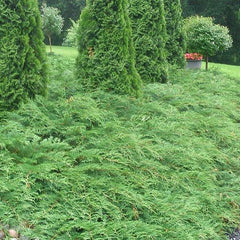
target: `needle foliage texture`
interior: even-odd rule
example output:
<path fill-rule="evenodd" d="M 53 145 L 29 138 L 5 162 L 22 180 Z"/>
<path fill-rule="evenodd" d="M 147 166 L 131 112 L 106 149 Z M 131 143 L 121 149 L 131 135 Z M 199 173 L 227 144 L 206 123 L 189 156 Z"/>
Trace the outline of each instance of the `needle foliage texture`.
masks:
<path fill-rule="evenodd" d="M 33 98 L 38 94 L 44 94 L 46 89 L 47 78 L 44 46 L 42 41 L 43 37 L 41 29 L 40 16 L 36 0 L 1 0 L 0 3 L 0 111 L 5 110 L 10 110 L 18 108 L 22 102 L 24 102 L 29 98 Z"/>
<path fill-rule="evenodd" d="M 140 94 L 141 86 L 141 79 L 135 67 L 135 54 L 133 46 L 132 33 L 127 8 L 127 0 L 121 0 L 110 1 L 102 0 L 89 0 L 87 3 L 87 7 L 82 12 L 79 23 L 79 30 L 78 43 L 79 54 L 77 60 L 77 76 L 86 90 L 92 90 L 98 88 L 121 94 L 127 94 L 137 96 Z"/>
<path fill-rule="evenodd" d="M 164 9 L 163 0 L 129 0 L 129 6 L 130 16 L 133 32 L 134 46 L 136 50 L 136 63 L 137 69 L 140 75 L 144 82 L 166 82 L 168 77 L 168 71 L 165 46 L 167 39 L 166 26 Z"/>

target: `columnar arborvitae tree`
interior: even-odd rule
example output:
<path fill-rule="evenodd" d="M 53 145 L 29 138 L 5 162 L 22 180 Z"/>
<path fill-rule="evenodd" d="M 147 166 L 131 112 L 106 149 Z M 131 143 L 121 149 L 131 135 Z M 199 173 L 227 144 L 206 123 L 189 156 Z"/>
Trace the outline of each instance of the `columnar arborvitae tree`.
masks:
<path fill-rule="evenodd" d="M 180 0 L 164 0 L 165 13 L 167 26 L 167 32 L 169 36 L 166 46 L 166 48 L 168 52 L 168 56 L 167 58 L 169 63 L 172 64 L 176 65 L 179 67 L 184 67 L 185 65 L 185 61 L 184 57 L 186 45 L 185 42 L 185 35 L 183 29 L 183 25 L 182 12 Z"/>
<path fill-rule="evenodd" d="M 79 53 L 76 64 L 77 68 L 77 76 L 86 90 L 90 90 L 98 88 L 117 93 L 122 94 L 138 95 L 141 88 L 141 79 L 135 67 L 135 54 L 133 46 L 130 22 L 127 12 L 127 0 L 116 0 L 112 1 L 102 0 L 87 0 L 87 6 L 83 11 L 80 18 L 78 31 Z"/>
<path fill-rule="evenodd" d="M 45 53 L 45 49 L 42 41 L 43 37 L 41 29 L 40 14 L 38 9 L 37 0 L 1 0 L 0 3 L 0 111 L 5 110 L 10 110 L 18 108 L 22 102 L 24 102 L 29 98 L 34 98 L 38 94 L 44 94 L 46 87 L 46 74 Z"/>
<path fill-rule="evenodd" d="M 148 82 L 166 82 L 168 74 L 167 71 L 167 65 L 165 48 L 166 40 L 167 40 L 166 27 L 164 12 L 164 6 L 162 0 L 130 0 L 130 17 L 132 25 L 133 32 L 134 46 L 136 50 L 136 63 L 137 69 L 143 81 Z"/>

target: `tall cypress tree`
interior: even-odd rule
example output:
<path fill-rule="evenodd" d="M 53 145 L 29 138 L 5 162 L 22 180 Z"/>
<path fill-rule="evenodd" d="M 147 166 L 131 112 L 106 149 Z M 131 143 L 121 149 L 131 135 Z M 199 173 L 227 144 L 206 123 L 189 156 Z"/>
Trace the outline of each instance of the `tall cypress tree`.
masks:
<path fill-rule="evenodd" d="M 167 27 L 167 32 L 169 36 L 166 46 L 166 48 L 168 52 L 168 56 L 167 58 L 169 63 L 172 64 L 177 65 L 177 66 L 182 68 L 185 66 L 185 62 L 184 55 L 186 46 L 184 33 L 183 30 L 183 25 L 182 12 L 180 0 L 165 0 L 164 3 L 166 19 Z"/>
<path fill-rule="evenodd" d="M 44 94 L 45 92 L 47 79 L 45 57 L 45 49 L 42 41 L 43 37 L 41 29 L 40 14 L 38 9 L 37 0 L 1 0 L 0 3 L 0 111 L 5 110 L 10 110 L 18 108 L 22 102 L 24 102 L 29 98 L 34 98 L 38 94 Z"/>
<path fill-rule="evenodd" d="M 130 17 L 132 25 L 133 32 L 134 46 L 136 50 L 136 63 L 137 69 L 143 81 L 148 82 L 166 82 L 168 77 L 167 68 L 166 54 L 165 50 L 165 46 L 167 39 L 166 29 L 166 25 L 164 13 L 164 6 L 162 0 L 130 0 Z"/>
<path fill-rule="evenodd" d="M 109 1 L 105 0 L 87 0 L 87 6 L 83 11 L 80 18 L 78 35 L 79 45 L 79 54 L 76 61 L 77 71 L 77 75 L 86 90 L 91 90 L 97 88 L 103 89 L 107 91 L 111 91 L 122 94 L 138 95 L 141 87 L 141 79 L 135 67 L 135 55 L 133 46 L 130 22 L 127 12 L 127 0 L 121 0 Z"/>

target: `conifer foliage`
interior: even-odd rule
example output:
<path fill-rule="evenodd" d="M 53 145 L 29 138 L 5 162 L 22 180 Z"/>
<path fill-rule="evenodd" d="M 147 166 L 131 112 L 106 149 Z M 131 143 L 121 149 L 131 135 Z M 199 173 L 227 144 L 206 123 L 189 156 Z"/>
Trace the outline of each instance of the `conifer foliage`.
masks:
<path fill-rule="evenodd" d="M 43 37 L 41 30 L 40 15 L 38 8 L 37 1 L 35 0 L 1 0 L 0 3 L 0 111 L 5 110 L 10 110 L 18 108 L 22 102 L 24 102 L 29 98 L 34 98 L 38 94 L 44 94 L 45 92 L 47 80 L 46 75 L 45 49 L 42 41 Z"/>
<path fill-rule="evenodd" d="M 169 63 L 172 64 L 176 65 L 183 68 L 185 64 L 185 62 L 184 55 L 186 46 L 185 42 L 185 38 L 183 29 L 183 25 L 182 12 L 180 0 L 165 0 L 164 3 L 165 11 L 165 15 L 167 27 L 167 32 L 169 36 L 166 46 L 166 48 L 168 52 L 168 56 L 167 58 Z"/>
<path fill-rule="evenodd" d="M 79 54 L 77 60 L 77 76 L 86 90 L 90 90 L 98 88 L 117 93 L 122 94 L 139 95 L 141 84 L 141 79 L 135 67 L 135 59 L 130 22 L 127 12 L 127 0 L 121 0 L 109 1 L 103 0 L 87 0 L 87 6 L 83 11 L 80 18 L 78 40 Z"/>
<path fill-rule="evenodd" d="M 164 6 L 162 0 L 130 0 L 130 17 L 132 25 L 133 31 L 134 46 L 136 50 L 136 63 L 137 69 L 143 81 L 148 82 L 167 82 L 167 63 L 166 59 L 165 46 L 167 38 L 166 29 L 166 25 L 164 13 Z"/>

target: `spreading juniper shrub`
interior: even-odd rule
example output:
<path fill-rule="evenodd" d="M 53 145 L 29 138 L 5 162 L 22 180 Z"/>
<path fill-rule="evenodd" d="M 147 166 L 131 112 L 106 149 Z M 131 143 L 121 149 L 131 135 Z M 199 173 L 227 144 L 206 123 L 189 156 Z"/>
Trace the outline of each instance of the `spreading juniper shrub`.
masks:
<path fill-rule="evenodd" d="M 18 111 L 8 113 L 0 127 L 0 186 L 0 216 L 1 222 L 17 228 L 21 234 L 30 238 L 51 239 L 185 239 L 224 239 L 228 228 L 236 228 L 239 223 L 239 152 L 240 147 L 238 139 L 240 134 L 236 120 L 239 116 L 238 108 L 239 102 L 239 89 L 237 80 L 215 72 L 201 72 L 179 71 L 172 75 L 168 84 L 150 84 L 144 87 L 144 96 L 138 99 L 127 96 L 122 96 L 98 90 L 90 93 L 79 92 L 80 86 L 75 81 L 73 72 L 65 74 L 71 61 L 55 56 L 50 58 L 51 74 L 50 94 L 47 98 L 39 97 L 22 106 Z M 65 88 L 68 81 L 69 88 Z"/>

